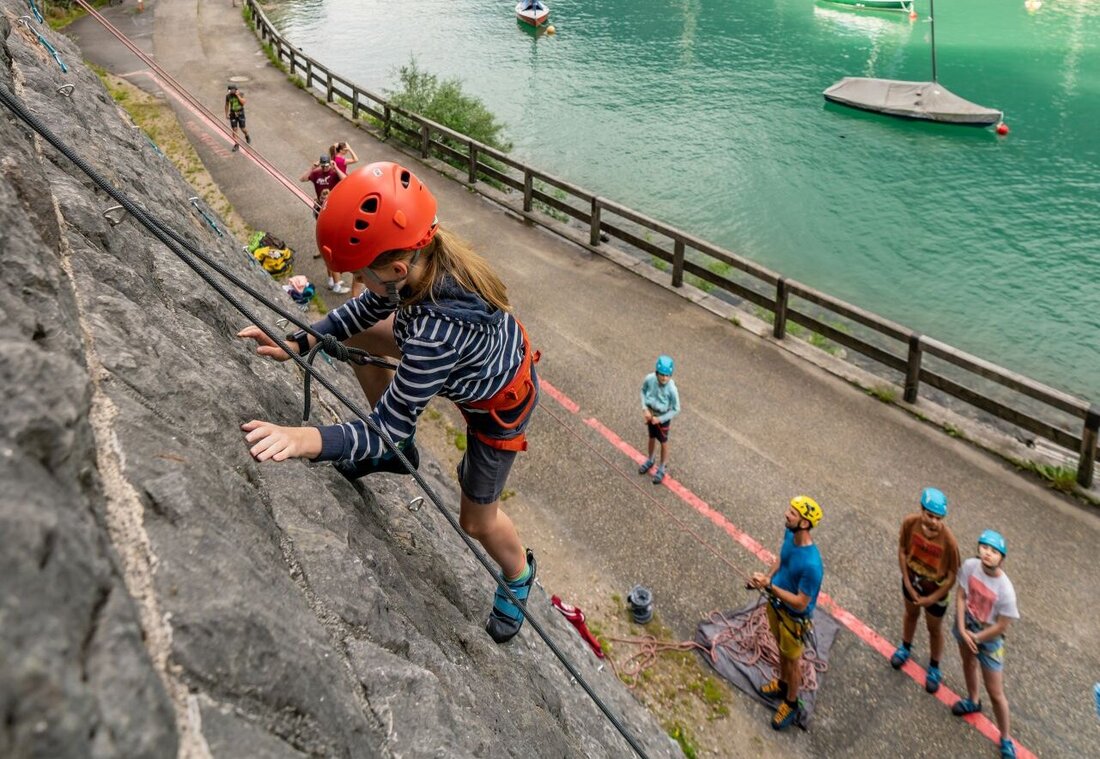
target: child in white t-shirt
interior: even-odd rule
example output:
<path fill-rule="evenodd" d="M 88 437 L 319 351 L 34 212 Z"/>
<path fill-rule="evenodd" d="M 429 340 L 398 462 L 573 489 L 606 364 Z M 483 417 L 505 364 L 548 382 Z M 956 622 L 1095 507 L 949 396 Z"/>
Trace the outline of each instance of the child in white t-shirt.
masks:
<path fill-rule="evenodd" d="M 978 668 L 993 707 L 995 720 L 1001 733 L 1000 748 L 1002 759 L 1016 759 L 1016 750 L 1009 731 L 1010 723 L 1009 709 L 1003 685 L 1004 633 L 1011 621 L 1020 617 L 1013 585 L 1002 569 L 1007 550 L 1005 539 L 997 531 L 985 530 L 978 540 L 979 557 L 965 560 L 959 572 L 954 635 L 958 642 L 967 688 L 967 697 L 957 701 L 952 710 L 957 717 L 981 711 L 978 688 Z"/>

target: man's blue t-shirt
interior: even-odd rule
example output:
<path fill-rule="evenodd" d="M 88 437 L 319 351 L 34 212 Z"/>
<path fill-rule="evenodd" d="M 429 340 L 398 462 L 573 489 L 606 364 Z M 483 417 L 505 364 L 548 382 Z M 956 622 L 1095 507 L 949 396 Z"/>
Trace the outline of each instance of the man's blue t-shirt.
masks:
<path fill-rule="evenodd" d="M 788 530 L 785 536 L 780 555 L 780 564 L 772 582 L 775 587 L 794 593 L 803 593 L 808 596 L 809 602 L 805 612 L 797 613 L 783 605 L 786 611 L 797 617 L 810 617 L 814 611 L 823 576 L 823 565 L 820 553 L 816 544 L 799 547 L 794 544 L 794 533 Z"/>

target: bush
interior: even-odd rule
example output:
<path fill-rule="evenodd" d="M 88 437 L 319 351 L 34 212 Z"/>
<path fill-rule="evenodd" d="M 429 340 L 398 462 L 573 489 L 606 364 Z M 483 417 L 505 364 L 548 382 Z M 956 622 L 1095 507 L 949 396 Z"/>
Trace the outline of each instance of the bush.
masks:
<path fill-rule="evenodd" d="M 387 92 L 392 104 L 436 122 L 506 153 L 512 149 L 512 144 L 504 138 L 505 126 L 491 113 L 480 99 L 463 92 L 461 81 L 455 77 L 441 80 L 435 75 L 421 69 L 413 57 L 409 63 L 398 70 L 400 89 Z"/>

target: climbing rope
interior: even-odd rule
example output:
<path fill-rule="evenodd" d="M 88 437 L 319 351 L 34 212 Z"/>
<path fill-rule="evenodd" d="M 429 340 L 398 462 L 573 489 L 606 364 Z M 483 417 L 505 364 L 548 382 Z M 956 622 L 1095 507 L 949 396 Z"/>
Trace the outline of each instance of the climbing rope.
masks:
<path fill-rule="evenodd" d="M 125 194 L 113 186 L 67 144 L 58 137 L 13 94 L 6 87 L 0 86 L 0 99 L 7 108 L 85 173 L 93 183 L 111 197 L 230 304 L 291 357 L 299 367 L 331 393 L 381 439 L 386 449 L 401 463 L 508 599 L 519 608 L 523 606 L 506 582 L 469 535 L 461 527 L 457 519 L 443 504 L 440 498 L 384 430 L 362 409 L 315 369 L 305 358 L 299 355 L 249 308 L 210 275 L 200 262 L 224 277 L 241 290 L 323 341 L 322 337 L 292 314 L 275 305 L 263 295 L 137 205 Z M 648 758 L 642 747 L 617 717 L 595 692 L 576 667 L 554 642 L 535 617 L 525 614 L 527 621 L 567 671 L 627 742 L 639 757 Z"/>
<path fill-rule="evenodd" d="M 34 14 L 36 20 L 40 23 L 46 23 L 43 15 L 34 0 L 27 0 L 29 6 Z"/>
<path fill-rule="evenodd" d="M 38 31 L 31 26 L 31 18 L 28 16 L 22 16 L 18 19 L 28 30 L 37 37 L 38 42 L 46 48 L 60 68 L 63 73 L 68 73 L 68 69 L 66 65 L 62 60 L 58 52 L 46 38 Z"/>

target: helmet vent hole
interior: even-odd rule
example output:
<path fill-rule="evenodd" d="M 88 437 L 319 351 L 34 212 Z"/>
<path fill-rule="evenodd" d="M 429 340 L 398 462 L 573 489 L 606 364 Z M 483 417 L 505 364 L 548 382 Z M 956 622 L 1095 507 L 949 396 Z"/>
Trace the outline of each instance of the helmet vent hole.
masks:
<path fill-rule="evenodd" d="M 357 245 L 360 243 L 360 239 L 357 237 L 351 237 L 349 240 L 349 244 L 352 245 Z"/>
<path fill-rule="evenodd" d="M 401 172 L 400 180 L 403 187 L 407 189 L 410 185 L 411 175 L 409 171 L 406 170 Z"/>
<path fill-rule="evenodd" d="M 360 219 L 355 219 L 354 226 L 357 231 L 361 231 L 365 230 L 369 227 L 369 223 L 367 221 Z"/>
<path fill-rule="evenodd" d="M 378 205 L 378 201 L 377 197 L 368 197 L 361 205 L 361 209 L 364 213 L 373 214 L 377 212 Z"/>

